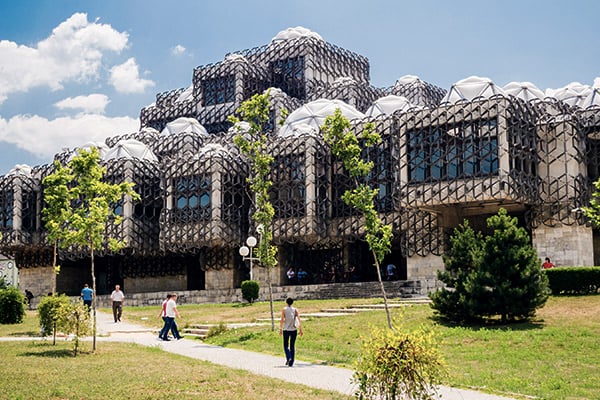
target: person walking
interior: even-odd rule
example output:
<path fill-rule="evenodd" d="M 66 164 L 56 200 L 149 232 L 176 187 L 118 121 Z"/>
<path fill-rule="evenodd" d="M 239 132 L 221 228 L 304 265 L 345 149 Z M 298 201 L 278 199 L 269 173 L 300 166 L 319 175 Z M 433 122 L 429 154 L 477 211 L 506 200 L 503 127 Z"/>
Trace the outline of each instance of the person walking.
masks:
<path fill-rule="evenodd" d="M 298 332 L 303 337 L 303 330 L 298 310 L 292 306 L 294 300 L 291 298 L 287 298 L 286 301 L 287 306 L 282 309 L 280 324 L 279 335 L 283 337 L 283 345 L 286 358 L 286 365 L 292 368 L 295 358 L 295 344 Z"/>
<path fill-rule="evenodd" d="M 115 290 L 112 292 L 110 297 L 112 301 L 112 308 L 114 320 L 115 324 L 116 323 L 121 321 L 123 303 L 125 298 L 124 294 L 120 289 L 120 285 L 115 285 Z"/>
<path fill-rule="evenodd" d="M 172 294 L 170 299 L 166 302 L 165 311 L 165 319 L 166 317 L 165 325 L 161 331 L 161 339 L 164 341 L 171 341 L 168 338 L 168 334 L 169 330 L 171 330 L 175 339 L 179 340 L 184 337 L 179 334 L 175 318 L 180 318 L 180 314 L 177 308 L 176 299 L 177 301 L 177 294 Z"/>
<path fill-rule="evenodd" d="M 159 314 L 159 318 L 162 318 L 164 325 L 163 323 L 163 328 L 161 329 L 157 338 L 162 339 L 165 335 L 168 339 L 168 330 L 164 331 L 167 327 L 166 307 L 168 302 L 172 297 L 172 294 L 167 294 L 166 299 L 163 301 L 160 313 Z M 175 332 L 177 329 L 177 327 L 175 323 L 171 325 L 171 332 L 176 338 Z"/>
<path fill-rule="evenodd" d="M 81 291 L 81 297 L 83 301 L 84 306 L 86 306 L 89 312 L 90 308 L 91 310 L 93 295 L 93 290 L 89 287 L 90 286 L 86 283 Z"/>

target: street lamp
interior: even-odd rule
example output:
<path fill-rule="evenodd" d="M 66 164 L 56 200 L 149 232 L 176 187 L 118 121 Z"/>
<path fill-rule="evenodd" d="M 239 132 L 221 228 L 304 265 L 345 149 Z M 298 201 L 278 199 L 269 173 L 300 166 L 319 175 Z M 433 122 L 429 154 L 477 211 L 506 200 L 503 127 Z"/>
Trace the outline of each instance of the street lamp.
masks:
<path fill-rule="evenodd" d="M 244 261 L 249 260 L 250 262 L 250 280 L 253 280 L 253 261 L 255 260 L 259 261 L 259 258 L 253 256 L 253 250 L 257 243 L 257 239 L 253 236 L 249 236 L 246 241 L 246 245 L 239 248 L 239 253 L 243 258 Z"/>

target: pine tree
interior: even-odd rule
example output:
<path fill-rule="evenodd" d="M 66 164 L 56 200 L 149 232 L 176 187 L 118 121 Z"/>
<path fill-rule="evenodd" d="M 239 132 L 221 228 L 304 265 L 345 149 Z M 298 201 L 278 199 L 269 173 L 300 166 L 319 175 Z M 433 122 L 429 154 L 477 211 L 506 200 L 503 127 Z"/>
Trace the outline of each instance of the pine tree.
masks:
<path fill-rule="evenodd" d="M 447 269 L 437 275 L 447 287 L 431 294 L 433 308 L 445 318 L 460 321 L 500 317 L 503 323 L 520 319 L 528 319 L 534 316 L 536 309 L 544 306 L 549 294 L 547 275 L 542 273 L 536 251 L 532 246 L 526 230 L 518 226 L 517 219 L 508 215 L 505 209 L 500 209 L 498 214 L 487 219 L 487 226 L 493 233 L 485 237 L 471 229 L 467 221 L 457 229 L 451 239 L 451 252 L 443 258 Z"/>

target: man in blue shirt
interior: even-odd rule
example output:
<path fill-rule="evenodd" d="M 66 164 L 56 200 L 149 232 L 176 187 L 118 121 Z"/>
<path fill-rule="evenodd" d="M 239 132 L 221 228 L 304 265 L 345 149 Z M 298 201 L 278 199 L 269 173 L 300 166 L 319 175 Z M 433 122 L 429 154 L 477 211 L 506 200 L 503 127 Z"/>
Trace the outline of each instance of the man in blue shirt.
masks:
<path fill-rule="evenodd" d="M 87 306 L 88 310 L 91 308 L 93 296 L 93 291 L 86 282 L 81 292 L 81 297 L 85 306 Z"/>

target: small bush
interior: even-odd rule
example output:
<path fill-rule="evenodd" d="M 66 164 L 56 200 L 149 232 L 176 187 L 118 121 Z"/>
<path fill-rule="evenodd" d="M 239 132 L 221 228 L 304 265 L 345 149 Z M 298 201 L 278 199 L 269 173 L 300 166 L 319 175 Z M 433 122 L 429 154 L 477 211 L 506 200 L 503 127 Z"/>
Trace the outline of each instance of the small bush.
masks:
<path fill-rule="evenodd" d="M 259 296 L 259 282 L 252 280 L 247 280 L 242 282 L 241 287 L 242 295 L 243 299 L 244 299 L 250 303 L 253 303 Z"/>
<path fill-rule="evenodd" d="M 600 288 L 600 267 L 560 267 L 543 270 L 548 278 L 550 288 L 553 294 L 557 295 L 562 294 L 586 294 L 597 293 Z"/>
<path fill-rule="evenodd" d="M 25 299 L 22 293 L 17 288 L 9 287 L 4 289 L 0 289 L 0 324 L 13 324 L 22 323 L 25 315 Z"/>
<path fill-rule="evenodd" d="M 227 325 L 222 322 L 217 325 L 211 327 L 208 332 L 206 336 L 208 338 L 220 335 L 228 331 Z"/>
<path fill-rule="evenodd" d="M 62 305 L 67 305 L 71 302 L 68 297 L 64 295 L 56 295 L 54 296 L 43 296 L 40 300 L 40 302 L 37 308 L 42 336 L 46 336 L 52 334 L 56 328 L 57 323 L 60 317 L 59 310 Z"/>
<path fill-rule="evenodd" d="M 437 387 L 445 370 L 444 364 L 438 351 L 432 332 L 421 331 L 409 332 L 387 329 L 375 328 L 367 339 L 363 341 L 361 354 L 355 365 L 353 380 L 358 386 L 355 397 L 362 400 L 381 399 L 436 399 Z"/>

